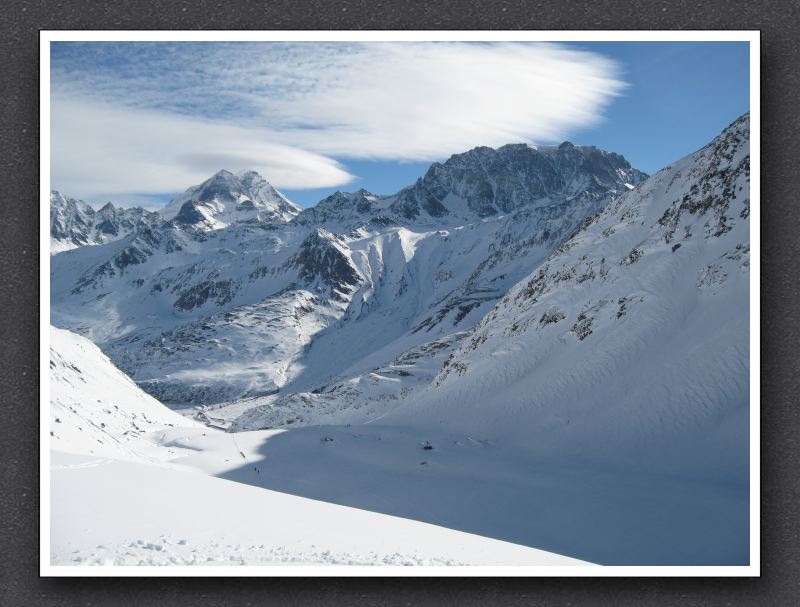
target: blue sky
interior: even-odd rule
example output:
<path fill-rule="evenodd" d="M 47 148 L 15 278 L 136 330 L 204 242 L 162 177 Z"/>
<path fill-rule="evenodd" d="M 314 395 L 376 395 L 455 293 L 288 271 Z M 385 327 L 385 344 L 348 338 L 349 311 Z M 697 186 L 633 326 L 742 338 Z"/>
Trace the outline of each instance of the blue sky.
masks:
<path fill-rule="evenodd" d="M 498 146 L 508 142 L 557 143 L 565 139 L 622 153 L 635 167 L 650 173 L 704 145 L 749 107 L 748 44 L 727 42 L 510 44 L 464 43 L 54 43 L 51 52 L 51 187 L 97 205 L 109 200 L 154 208 L 218 170 L 256 169 L 297 203 L 309 207 L 336 189 L 353 190 L 363 187 L 377 194 L 393 193 L 422 175 L 431 163 L 478 145 Z"/>
<path fill-rule="evenodd" d="M 617 60 L 623 69 L 622 77 L 631 87 L 607 108 L 604 121 L 596 127 L 575 132 L 575 142 L 587 143 L 621 153 L 638 168 L 651 173 L 706 144 L 724 128 L 749 109 L 749 43 L 716 42 L 712 43 L 610 43 L 576 44 Z"/>

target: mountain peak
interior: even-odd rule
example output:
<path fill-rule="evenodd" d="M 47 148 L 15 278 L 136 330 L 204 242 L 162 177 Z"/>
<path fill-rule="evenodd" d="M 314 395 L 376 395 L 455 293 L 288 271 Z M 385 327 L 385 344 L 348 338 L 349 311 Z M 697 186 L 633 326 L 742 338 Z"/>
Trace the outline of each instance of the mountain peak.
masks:
<path fill-rule="evenodd" d="M 51 254 L 87 245 L 98 245 L 117 240 L 134 232 L 141 224 L 158 220 L 157 215 L 139 208 L 128 208 L 116 207 L 109 201 L 101 209 L 95 210 L 85 202 L 64 196 L 56 190 L 52 190 L 50 198 L 50 220 Z"/>
<path fill-rule="evenodd" d="M 453 215 L 458 218 L 485 217 L 510 213 L 521 209 L 572 201 L 579 197 L 599 206 L 627 190 L 626 183 L 636 185 L 647 176 L 634 168 L 621 156 L 594 148 L 576 146 L 568 141 L 556 146 L 533 146 L 523 143 L 511 143 L 495 149 L 490 147 L 476 147 L 467 152 L 453 155 L 443 163 L 433 163 L 423 178 L 419 179 L 416 184 L 400 192 L 389 208 L 396 214 L 408 220 L 417 220 L 424 217 L 437 218 Z"/>
<path fill-rule="evenodd" d="M 237 172 L 235 176 L 240 179 L 245 180 L 249 180 L 266 181 L 264 177 L 259 173 L 255 170 L 251 169 L 245 169 Z"/>
<path fill-rule="evenodd" d="M 224 169 L 217 172 L 204 182 L 188 189 L 181 195 L 171 201 L 159 212 L 163 218 L 202 229 L 218 229 L 234 223 L 246 221 L 284 223 L 295 217 L 302 210 L 280 193 L 257 172 L 253 170 L 245 170 L 235 174 Z"/>

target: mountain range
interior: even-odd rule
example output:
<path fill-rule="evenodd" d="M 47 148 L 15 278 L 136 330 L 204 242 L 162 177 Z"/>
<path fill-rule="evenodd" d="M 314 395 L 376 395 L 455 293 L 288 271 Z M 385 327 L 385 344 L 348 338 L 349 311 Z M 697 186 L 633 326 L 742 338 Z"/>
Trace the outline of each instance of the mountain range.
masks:
<path fill-rule="evenodd" d="M 648 177 L 617 154 L 574 144 L 477 148 L 435 164 L 415 183 L 393 195 L 336 192 L 308 210 L 295 205 L 256 174 L 221 171 L 156 212 L 114 209 L 113 218 L 54 192 L 51 198 L 51 320 L 53 332 L 51 433 L 66 451 L 90 441 L 95 452 L 198 468 L 222 479 L 472 533 L 600 564 L 745 564 L 749 562 L 749 471 L 750 118 L 745 114 L 704 147 Z M 88 380 L 100 386 L 82 403 L 80 385 Z M 96 379 L 81 370 L 94 366 L 105 369 Z"/>
<path fill-rule="evenodd" d="M 458 334 L 472 327 L 504 293 L 573 233 L 583 220 L 647 177 L 617 154 L 567 143 L 550 147 L 510 145 L 498 149 L 478 148 L 433 165 L 422 179 L 392 196 L 336 192 L 311 209 L 299 209 L 254 172 L 220 172 L 181 195 L 156 214 L 136 209 L 142 220 L 129 225 L 124 214 L 106 231 L 80 202 L 64 207 L 62 195 L 53 192 L 51 203 L 58 221 L 51 221 L 51 237 L 62 248 L 73 242 L 96 243 L 52 258 L 53 323 L 89 337 L 146 391 L 167 402 L 209 404 L 301 390 L 314 390 L 351 371 L 367 371 L 423 344 Z M 103 239 L 86 236 L 102 232 Z"/>

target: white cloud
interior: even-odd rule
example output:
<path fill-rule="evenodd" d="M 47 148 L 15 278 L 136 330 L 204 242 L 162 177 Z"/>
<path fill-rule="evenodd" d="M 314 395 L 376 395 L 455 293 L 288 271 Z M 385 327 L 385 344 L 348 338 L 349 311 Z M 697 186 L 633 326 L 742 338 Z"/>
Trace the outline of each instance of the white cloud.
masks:
<path fill-rule="evenodd" d="M 334 187 L 349 182 L 354 178 L 334 160 L 312 152 L 274 142 L 269 133 L 262 130 L 180 116 L 157 111 L 116 107 L 92 101 L 55 98 L 51 105 L 51 183 L 53 188 L 96 202 L 108 199 L 124 202 L 147 200 L 147 195 L 181 191 L 206 179 L 221 168 L 234 171 L 252 168 L 267 176 L 276 187 L 296 188 Z"/>
<path fill-rule="evenodd" d="M 624 89 L 616 64 L 599 55 L 548 43 L 188 43 L 108 45 L 93 43 L 53 60 L 52 141 L 53 185 L 80 195 L 178 191 L 220 169 L 256 168 L 276 186 L 295 189 L 340 186 L 353 178 L 334 159 L 435 160 L 480 145 L 497 146 L 512 142 L 544 143 L 558 140 L 599 120 L 606 105 Z"/>
<path fill-rule="evenodd" d="M 428 44 L 380 44 L 367 47 L 327 63 L 310 57 L 306 63 L 316 77 L 303 92 L 288 95 L 292 102 L 284 104 L 271 97 L 261 98 L 265 115 L 280 116 L 282 140 L 313 150 L 342 157 L 423 160 L 436 159 L 480 145 L 496 147 L 510 142 L 548 142 L 563 139 L 570 131 L 596 123 L 605 105 L 625 87 L 617 78 L 615 64 L 599 56 L 553 45 L 509 44 Z M 317 130 L 291 128 L 303 123 L 315 125 Z"/>

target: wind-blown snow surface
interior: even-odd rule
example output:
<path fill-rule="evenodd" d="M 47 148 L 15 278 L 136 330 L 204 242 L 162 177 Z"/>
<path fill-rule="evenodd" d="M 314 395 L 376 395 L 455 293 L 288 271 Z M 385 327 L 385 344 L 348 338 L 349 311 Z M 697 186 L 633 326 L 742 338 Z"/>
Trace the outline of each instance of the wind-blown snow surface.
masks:
<path fill-rule="evenodd" d="M 571 565 L 584 563 L 542 551 L 421 523 L 297 497 L 217 478 L 254 461 L 254 454 L 275 436 L 276 432 L 254 432 L 242 437 L 209 429 L 177 415 L 137 388 L 90 341 L 54 327 L 51 331 L 51 446 L 50 497 L 51 565 L 297 565 L 320 564 L 374 565 L 550 565 Z"/>

